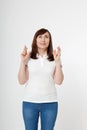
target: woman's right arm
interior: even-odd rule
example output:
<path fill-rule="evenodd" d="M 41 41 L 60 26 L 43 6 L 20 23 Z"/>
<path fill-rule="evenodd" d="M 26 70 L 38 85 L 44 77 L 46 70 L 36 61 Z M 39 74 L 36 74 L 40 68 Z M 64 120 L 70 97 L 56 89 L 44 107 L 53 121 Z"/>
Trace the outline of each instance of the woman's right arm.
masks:
<path fill-rule="evenodd" d="M 30 57 L 30 52 L 27 53 L 27 47 L 25 46 L 21 54 L 21 61 L 18 74 L 18 80 L 20 84 L 25 84 L 29 78 L 29 76 L 28 65 L 26 65 L 26 64 Z"/>
<path fill-rule="evenodd" d="M 18 80 L 20 84 L 25 84 L 29 78 L 29 74 L 28 67 L 29 66 L 25 65 L 26 64 L 21 61 L 19 70 L 18 75 Z"/>

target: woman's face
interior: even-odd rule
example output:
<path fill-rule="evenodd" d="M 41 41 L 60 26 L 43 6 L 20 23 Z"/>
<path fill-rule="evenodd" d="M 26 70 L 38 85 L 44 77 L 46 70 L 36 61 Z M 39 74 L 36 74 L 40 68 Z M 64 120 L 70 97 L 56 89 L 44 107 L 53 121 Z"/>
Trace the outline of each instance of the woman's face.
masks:
<path fill-rule="evenodd" d="M 44 49 L 44 50 L 48 48 L 50 40 L 50 37 L 48 32 L 45 33 L 41 35 L 38 35 L 36 41 L 37 47 L 40 49 Z"/>

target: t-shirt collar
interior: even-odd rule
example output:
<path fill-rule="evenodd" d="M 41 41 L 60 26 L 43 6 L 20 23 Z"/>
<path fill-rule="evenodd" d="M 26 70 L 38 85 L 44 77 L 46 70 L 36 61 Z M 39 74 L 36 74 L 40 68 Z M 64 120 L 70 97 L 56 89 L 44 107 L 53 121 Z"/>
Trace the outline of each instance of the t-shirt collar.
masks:
<path fill-rule="evenodd" d="M 36 58 L 42 58 L 47 59 L 48 56 L 46 52 L 42 57 L 38 52 L 36 56 L 38 57 Z"/>

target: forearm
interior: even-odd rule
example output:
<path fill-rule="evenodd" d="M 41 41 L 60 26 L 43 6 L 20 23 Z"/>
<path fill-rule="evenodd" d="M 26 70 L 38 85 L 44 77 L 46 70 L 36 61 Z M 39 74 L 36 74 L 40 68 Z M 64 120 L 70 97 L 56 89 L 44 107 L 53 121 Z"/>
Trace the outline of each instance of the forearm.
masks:
<path fill-rule="evenodd" d="M 24 84 L 28 79 L 29 75 L 28 70 L 28 66 L 24 65 L 26 64 L 22 62 L 21 61 L 19 70 L 18 75 L 18 80 L 20 84 Z"/>
<path fill-rule="evenodd" d="M 54 76 L 54 80 L 56 84 L 61 85 L 63 81 L 64 77 L 62 69 L 62 67 L 59 61 L 57 61 L 56 64 L 55 72 Z"/>

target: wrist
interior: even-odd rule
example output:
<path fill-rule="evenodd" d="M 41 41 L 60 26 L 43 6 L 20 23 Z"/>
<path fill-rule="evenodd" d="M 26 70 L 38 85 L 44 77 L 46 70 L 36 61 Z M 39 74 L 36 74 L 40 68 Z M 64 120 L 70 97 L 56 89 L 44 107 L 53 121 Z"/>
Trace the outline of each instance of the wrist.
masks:
<path fill-rule="evenodd" d="M 56 60 L 55 61 L 56 64 L 60 64 L 60 59 L 58 59 Z"/>
<path fill-rule="evenodd" d="M 61 64 L 60 59 L 59 59 L 55 61 L 56 66 L 62 67 L 61 66 Z"/>
<path fill-rule="evenodd" d="M 21 61 L 21 65 L 24 66 L 26 66 L 27 65 L 25 61 Z"/>

